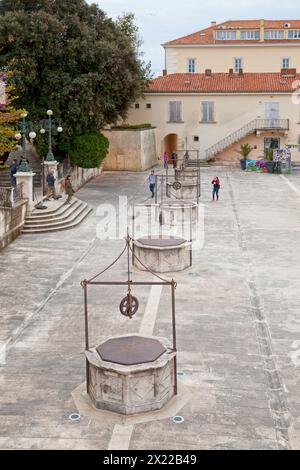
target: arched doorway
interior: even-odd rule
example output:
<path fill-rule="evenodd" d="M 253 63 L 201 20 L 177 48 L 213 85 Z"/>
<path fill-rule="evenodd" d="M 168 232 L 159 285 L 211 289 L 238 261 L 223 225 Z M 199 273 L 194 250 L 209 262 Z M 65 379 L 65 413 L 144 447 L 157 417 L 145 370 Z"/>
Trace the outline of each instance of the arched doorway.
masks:
<path fill-rule="evenodd" d="M 168 134 L 164 139 L 164 153 L 165 151 L 169 154 L 169 160 L 173 152 L 176 152 L 178 147 L 178 135 L 176 134 Z"/>

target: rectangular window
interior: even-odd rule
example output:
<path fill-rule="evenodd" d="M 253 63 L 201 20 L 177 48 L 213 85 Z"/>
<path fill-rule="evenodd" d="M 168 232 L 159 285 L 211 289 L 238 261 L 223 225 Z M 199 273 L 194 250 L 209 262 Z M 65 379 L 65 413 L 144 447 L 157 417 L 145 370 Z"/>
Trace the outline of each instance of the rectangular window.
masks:
<path fill-rule="evenodd" d="M 271 30 L 269 31 L 265 31 L 265 39 L 284 39 L 284 30 Z"/>
<path fill-rule="evenodd" d="M 219 40 L 236 40 L 237 38 L 237 32 L 235 31 L 217 31 L 216 34 L 216 39 Z"/>
<path fill-rule="evenodd" d="M 243 59 L 241 58 L 235 58 L 234 61 L 234 66 L 235 72 L 237 72 L 238 73 L 242 68 L 243 70 Z"/>
<path fill-rule="evenodd" d="M 188 60 L 188 73 L 195 73 L 196 71 L 196 59 L 192 58 L 191 58 L 189 59 Z"/>
<path fill-rule="evenodd" d="M 300 39 L 300 30 L 289 30 L 288 33 L 288 38 L 291 39 Z"/>
<path fill-rule="evenodd" d="M 151 109 L 151 103 L 147 103 L 146 106 L 147 109 Z"/>
<path fill-rule="evenodd" d="M 202 102 L 202 122 L 206 123 L 213 122 L 214 122 L 214 102 Z"/>
<path fill-rule="evenodd" d="M 290 58 L 283 58 L 282 61 L 282 68 L 287 69 L 291 68 L 290 67 Z"/>
<path fill-rule="evenodd" d="M 240 36 L 242 40 L 259 40 L 260 38 L 260 31 L 241 31 L 241 36 Z"/>
<path fill-rule="evenodd" d="M 139 109 L 140 107 L 139 103 L 135 103 L 135 109 Z"/>
<path fill-rule="evenodd" d="M 264 147 L 266 150 L 269 149 L 280 149 L 280 138 L 266 137 L 264 140 Z"/>
<path fill-rule="evenodd" d="M 193 138 L 194 142 L 199 142 L 199 136 L 194 136 Z"/>
<path fill-rule="evenodd" d="M 169 122 L 182 122 L 182 102 L 178 101 L 173 101 L 169 102 Z"/>

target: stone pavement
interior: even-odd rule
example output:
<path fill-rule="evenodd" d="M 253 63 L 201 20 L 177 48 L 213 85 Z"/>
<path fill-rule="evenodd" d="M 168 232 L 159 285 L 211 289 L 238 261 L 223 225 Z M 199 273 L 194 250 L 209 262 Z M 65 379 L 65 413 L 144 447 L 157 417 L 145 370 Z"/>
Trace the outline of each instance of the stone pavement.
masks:
<path fill-rule="evenodd" d="M 70 231 L 39 235 L 23 235 L 0 254 L 1 295 L 0 302 L 0 449 L 229 449 L 300 449 L 300 267 L 298 255 L 300 251 L 300 177 L 295 174 L 286 178 L 275 175 L 245 174 L 236 169 L 206 168 L 202 171 L 202 202 L 205 206 L 205 246 L 193 254 L 194 268 L 174 276 L 178 282 L 177 297 L 177 319 L 180 396 L 175 404 L 161 413 L 129 420 L 107 413 L 94 411 L 81 401 L 79 391 L 85 379 L 83 303 L 80 281 L 95 274 L 111 262 L 123 248 L 124 241 L 100 241 L 95 234 L 101 218 L 96 208 L 102 203 L 118 204 L 119 195 L 130 197 L 134 191 L 139 202 L 147 199 L 148 189 L 143 183 L 146 174 L 107 173 L 88 184 L 76 195 L 96 209 L 81 226 Z M 137 332 L 143 329 L 143 315 L 149 296 L 150 288 L 139 288 L 140 311 L 132 321 L 120 316 L 117 306 L 126 293 L 108 288 L 101 291 L 91 290 L 89 300 L 93 324 L 92 345 L 111 335 Z M 154 319 L 153 335 L 171 337 L 169 297 L 162 292 L 157 315 Z M 221 180 L 221 200 L 217 203 L 211 203 L 210 182 L 217 172 Z M 127 263 L 125 259 L 106 277 L 125 276 Z M 171 419 L 175 412 L 186 419 L 182 425 L 174 424 Z M 81 421 L 71 422 L 68 418 L 71 412 L 81 412 Z M 146 273 L 135 273 L 136 279 L 150 278 Z"/>

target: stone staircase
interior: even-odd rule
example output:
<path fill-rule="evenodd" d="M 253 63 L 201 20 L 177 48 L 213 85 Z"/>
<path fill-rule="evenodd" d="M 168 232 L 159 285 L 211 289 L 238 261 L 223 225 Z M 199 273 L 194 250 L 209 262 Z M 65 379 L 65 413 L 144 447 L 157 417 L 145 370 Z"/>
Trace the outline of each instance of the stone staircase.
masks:
<path fill-rule="evenodd" d="M 210 159 L 215 157 L 216 155 L 232 146 L 234 144 L 238 142 L 243 138 L 257 131 L 272 131 L 276 130 L 287 131 L 289 130 L 289 119 L 254 119 L 242 127 L 235 131 L 229 134 L 225 137 L 214 144 L 205 150 L 204 160 L 207 161 Z"/>
<path fill-rule="evenodd" d="M 0 169 L 0 187 L 11 187 L 10 172 L 10 170 L 8 169 Z"/>
<path fill-rule="evenodd" d="M 292 173 L 299 172 L 300 172 L 300 162 L 298 163 L 299 162 L 296 162 L 292 163 Z"/>
<path fill-rule="evenodd" d="M 66 198 L 65 196 L 58 201 L 46 201 L 43 203 L 47 206 L 47 210 L 41 210 L 35 209 L 30 215 L 26 217 L 22 232 L 24 234 L 31 234 L 53 232 L 71 229 L 77 226 L 89 215 L 92 210 L 86 203 L 75 198 L 73 198 L 70 204 L 66 204 Z"/>
<path fill-rule="evenodd" d="M 209 165 L 208 163 L 200 160 L 194 159 L 188 159 L 187 162 L 187 167 L 191 168 L 204 167 L 208 167 Z"/>

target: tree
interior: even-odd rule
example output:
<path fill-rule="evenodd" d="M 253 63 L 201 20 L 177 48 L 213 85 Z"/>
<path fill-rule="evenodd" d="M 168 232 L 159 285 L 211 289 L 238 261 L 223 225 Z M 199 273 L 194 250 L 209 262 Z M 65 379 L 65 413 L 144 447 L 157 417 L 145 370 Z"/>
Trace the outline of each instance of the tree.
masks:
<path fill-rule="evenodd" d="M 100 166 L 107 154 L 109 146 L 109 141 L 102 133 L 98 132 L 96 133 L 91 133 L 85 134 L 81 136 L 76 136 L 67 142 L 67 146 L 68 146 L 66 150 L 71 159 L 71 163 L 80 167 L 85 168 L 94 168 Z"/>
<path fill-rule="evenodd" d="M 150 77 L 150 68 L 143 61 L 137 49 L 139 42 L 132 15 L 126 15 L 114 22 L 110 19 L 95 5 L 89 5 L 83 0 L 0 0 L 0 66 L 13 68 L 14 73 L 11 82 L 15 87 L 19 97 L 17 103 L 28 110 L 31 120 L 39 120 L 49 108 L 53 109 L 55 116 L 63 120 L 64 134 L 67 138 L 97 131 L 107 124 L 116 123 L 120 118 L 124 119 L 129 107 L 143 92 Z"/>
<path fill-rule="evenodd" d="M 14 99 L 13 92 L 14 91 L 12 87 L 6 87 L 7 74 L 0 74 L 0 86 L 1 90 L 0 103 L 0 162 L 3 162 L 4 156 L 6 154 L 13 150 L 16 146 L 16 142 L 14 137 L 15 133 L 14 125 L 18 120 L 19 122 L 22 110 L 16 110 L 12 104 Z"/>

